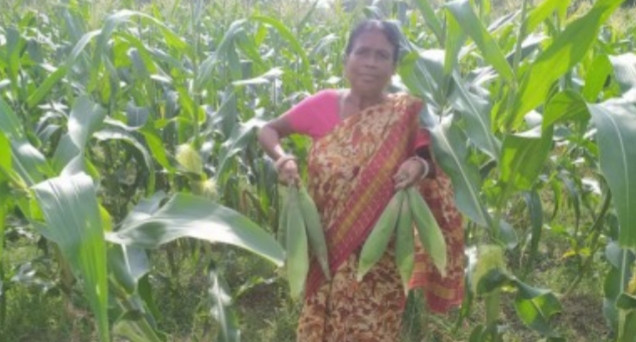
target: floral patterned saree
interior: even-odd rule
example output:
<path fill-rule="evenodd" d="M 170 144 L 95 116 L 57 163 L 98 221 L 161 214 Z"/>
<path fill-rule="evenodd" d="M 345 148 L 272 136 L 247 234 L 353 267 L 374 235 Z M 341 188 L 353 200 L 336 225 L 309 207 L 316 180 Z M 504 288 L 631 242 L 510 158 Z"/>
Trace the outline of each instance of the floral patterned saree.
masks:
<path fill-rule="evenodd" d="M 314 259 L 311 264 L 306 287 L 306 297 L 299 323 L 297 340 L 303 342 L 330 342 L 399 341 L 401 318 L 405 302 L 404 291 L 394 259 L 394 247 L 392 242 L 383 257 L 359 283 L 355 279 L 360 249 L 374 224 L 394 193 L 393 176 L 401 164 L 415 153 L 415 138 L 419 131 L 418 114 L 422 104 L 419 100 L 406 94 L 390 95 L 388 100 L 349 117 L 336 126 L 329 134 L 314 142 L 308 161 L 309 178 L 308 189 L 320 212 L 328 246 L 332 279 L 328 282 Z M 419 182 L 419 188 L 443 231 L 447 245 L 448 263 L 446 277 L 441 277 L 416 241 L 416 264 L 409 288 L 424 288 L 430 311 L 443 312 L 461 303 L 463 292 L 463 234 L 461 218 L 455 207 L 449 180 L 436 166 L 433 175 Z"/>

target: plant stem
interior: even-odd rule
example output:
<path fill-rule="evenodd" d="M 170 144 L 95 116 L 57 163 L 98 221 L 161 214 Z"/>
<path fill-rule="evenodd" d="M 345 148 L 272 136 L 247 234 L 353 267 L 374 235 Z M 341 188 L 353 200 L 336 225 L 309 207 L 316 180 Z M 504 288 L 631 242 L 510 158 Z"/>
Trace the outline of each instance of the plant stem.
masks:
<path fill-rule="evenodd" d="M 600 245 L 598 242 L 602 229 L 602 222 L 610 206 L 612 197 L 610 192 L 607 192 L 602 205 L 601 209 L 594 222 L 591 229 L 594 233 L 591 244 L 592 246 L 590 254 L 586 259 L 581 268 L 580 271 L 575 279 L 565 292 L 564 295 L 565 296 L 569 295 L 578 285 L 583 278 L 585 274 L 587 274 L 591 266 L 593 260 L 593 256 L 600 247 Z"/>

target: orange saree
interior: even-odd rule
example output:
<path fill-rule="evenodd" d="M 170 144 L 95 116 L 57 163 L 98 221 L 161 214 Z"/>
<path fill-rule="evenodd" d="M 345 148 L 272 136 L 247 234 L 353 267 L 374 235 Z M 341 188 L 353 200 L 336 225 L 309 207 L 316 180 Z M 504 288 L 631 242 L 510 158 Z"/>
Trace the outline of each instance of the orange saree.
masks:
<path fill-rule="evenodd" d="M 401 321 L 405 298 L 399 274 L 395 265 L 393 245 L 391 243 L 384 256 L 359 283 L 355 279 L 359 251 L 374 224 L 394 193 L 392 177 L 402 163 L 414 153 L 414 143 L 418 128 L 418 113 L 421 107 L 419 100 L 405 94 L 395 94 L 383 103 L 367 109 L 344 120 L 325 136 L 314 142 L 309 155 L 308 166 L 309 176 L 308 189 L 320 212 L 328 246 L 332 281 L 325 279 L 316 261 L 312 261 L 306 285 L 306 296 L 297 331 L 297 342 L 344 342 L 399 341 Z M 409 288 L 424 287 L 430 311 L 443 312 L 461 303 L 463 292 L 463 233 L 460 216 L 455 207 L 449 179 L 436 167 L 435 176 L 424 179 L 417 185 L 435 216 L 445 236 L 449 259 L 446 277 L 442 277 L 427 259 L 426 255 L 417 242 L 416 264 Z"/>

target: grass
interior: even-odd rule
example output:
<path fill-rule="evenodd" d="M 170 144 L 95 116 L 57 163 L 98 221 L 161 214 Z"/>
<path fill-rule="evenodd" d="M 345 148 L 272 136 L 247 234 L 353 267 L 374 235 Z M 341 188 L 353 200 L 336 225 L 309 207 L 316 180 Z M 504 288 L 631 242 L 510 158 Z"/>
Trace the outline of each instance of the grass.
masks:
<path fill-rule="evenodd" d="M 239 250 L 215 246 L 208 248 L 195 243 L 181 241 L 163 250 L 151 252 L 153 267 L 150 278 L 156 303 L 161 314 L 158 319 L 159 328 L 169 334 L 169 341 L 213 341 L 219 328 L 208 314 L 210 308 L 207 295 L 208 283 L 206 269 L 209 260 L 214 259 L 234 292 L 251 280 L 261 278 L 266 281 L 255 281 L 235 302 L 244 341 L 282 342 L 295 341 L 295 329 L 301 306 L 288 298 L 286 282 L 277 276 L 275 268 L 268 263 Z M 589 276 L 585 277 L 574 291 L 566 296 L 560 296 L 577 275 L 576 262 L 560 257 L 569 246 L 564 238 L 555 235 L 546 237 L 542 244 L 540 259 L 527 281 L 535 286 L 552 289 L 560 298 L 563 311 L 553 319 L 553 327 L 568 341 L 607 341 L 611 334 L 602 315 L 602 285 L 606 267 L 599 261 Z M 95 340 L 93 320 L 79 292 L 68 295 L 62 292 L 59 285 L 46 292 L 34 282 L 29 285 L 12 283 L 7 293 L 7 319 L 0 331 L 0 341 L 84 341 Z M 476 301 L 469 317 L 456 329 L 457 312 L 442 316 L 428 316 L 422 312 L 412 316 L 415 324 L 405 328 L 404 342 L 426 341 L 466 341 L 473 327 L 484 322 L 483 301 Z M 541 337 L 518 321 L 512 305 L 514 294 L 505 293 L 500 320 L 505 330 L 505 341 L 536 341 Z M 8 243 L 4 265 L 17 265 L 36 258 L 43 253 L 26 239 Z M 54 279 L 58 268 L 52 265 L 49 269 L 41 269 L 34 278 L 43 283 L 48 279 Z M 166 250 L 174 250 L 174 261 L 179 267 L 175 270 L 171 269 Z M 203 253 L 193 252 L 202 247 Z M 417 324 L 426 326 L 421 330 Z"/>

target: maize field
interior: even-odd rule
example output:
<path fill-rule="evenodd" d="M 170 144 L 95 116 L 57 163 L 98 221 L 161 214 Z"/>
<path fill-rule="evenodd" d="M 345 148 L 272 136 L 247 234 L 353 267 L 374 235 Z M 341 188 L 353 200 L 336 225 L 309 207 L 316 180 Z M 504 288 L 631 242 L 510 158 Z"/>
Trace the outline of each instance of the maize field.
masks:
<path fill-rule="evenodd" d="M 636 26 L 633 0 L 188 0 L 0 0 L 0 317 L 0 341 L 294 341 L 309 255 L 318 255 L 324 272 L 329 273 L 324 238 L 307 190 L 279 186 L 274 164 L 262 151 L 255 137 L 260 126 L 320 89 L 346 87 L 342 62 L 348 31 L 362 18 L 391 20 L 402 31 L 401 57 L 389 90 L 410 92 L 426 102 L 419 121 L 431 131 L 434 159 L 452 180 L 455 204 L 463 215 L 467 258 L 465 300 L 460 308 L 442 316 L 425 312 L 421 292 L 409 293 L 402 333 L 404 341 L 636 341 Z M 445 266 L 445 248 L 434 220 L 416 191 L 400 191 L 365 246 L 361 275 L 374 264 L 391 235 L 397 238 L 396 264 L 404 281 L 412 271 L 413 225 L 437 267 Z M 303 176 L 310 139 L 291 135 L 284 147 L 298 157 Z M 306 226 L 298 235 L 286 228 Z"/>

